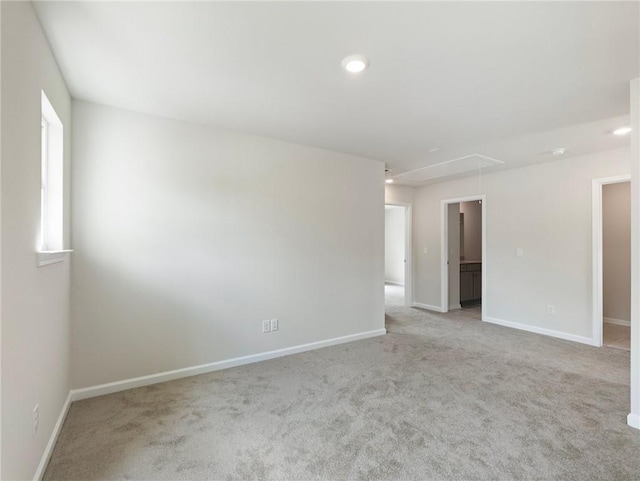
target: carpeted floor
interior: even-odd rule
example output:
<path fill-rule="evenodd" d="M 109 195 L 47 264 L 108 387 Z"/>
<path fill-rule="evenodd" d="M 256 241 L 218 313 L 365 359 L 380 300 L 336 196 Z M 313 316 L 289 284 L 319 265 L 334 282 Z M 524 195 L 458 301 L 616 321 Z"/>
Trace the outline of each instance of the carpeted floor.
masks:
<path fill-rule="evenodd" d="M 625 425 L 629 404 L 629 353 L 618 349 L 590 347 L 484 323 L 465 310 L 443 315 L 402 306 L 399 288 L 389 288 L 386 336 L 361 341 L 73 403 L 46 474 L 45 481 L 114 479 L 141 480 L 446 480 L 534 479 L 541 480 L 640 480 L 640 432 Z"/>

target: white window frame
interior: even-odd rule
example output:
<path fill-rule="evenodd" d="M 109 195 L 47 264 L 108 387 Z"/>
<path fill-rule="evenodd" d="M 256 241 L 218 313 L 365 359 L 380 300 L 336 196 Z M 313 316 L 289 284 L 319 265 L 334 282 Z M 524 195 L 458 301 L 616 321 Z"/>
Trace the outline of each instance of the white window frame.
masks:
<path fill-rule="evenodd" d="M 48 149 L 48 135 L 49 125 L 44 116 L 41 119 L 41 192 L 41 202 L 40 243 L 40 250 L 45 251 L 47 243 L 46 237 L 47 227 L 47 219 L 48 215 L 47 204 L 48 164 L 49 160 Z"/>
<path fill-rule="evenodd" d="M 37 265 L 41 266 L 64 261 L 71 250 L 63 249 L 63 239 L 64 235 L 63 220 L 64 197 L 63 190 L 63 171 L 64 167 L 63 152 L 63 125 L 46 95 L 42 90 L 41 97 L 42 105 L 41 128 L 41 187 L 40 191 L 41 201 L 41 214 L 39 239 L 37 249 Z"/>

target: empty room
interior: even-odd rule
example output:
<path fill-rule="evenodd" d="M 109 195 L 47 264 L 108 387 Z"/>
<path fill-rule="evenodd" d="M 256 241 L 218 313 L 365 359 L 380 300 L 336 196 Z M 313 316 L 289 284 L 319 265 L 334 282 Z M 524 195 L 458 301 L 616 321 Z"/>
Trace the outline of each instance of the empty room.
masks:
<path fill-rule="evenodd" d="M 627 480 L 640 479 L 640 13 L 640 2 L 420 2 L 0 1 L 0 346 L 1 394 L 0 478 L 8 480 Z"/>

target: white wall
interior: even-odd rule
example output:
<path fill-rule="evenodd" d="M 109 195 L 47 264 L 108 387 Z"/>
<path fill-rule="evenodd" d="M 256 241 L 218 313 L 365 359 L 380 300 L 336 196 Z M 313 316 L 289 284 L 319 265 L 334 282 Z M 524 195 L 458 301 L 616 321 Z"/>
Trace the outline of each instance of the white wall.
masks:
<path fill-rule="evenodd" d="M 464 255 L 464 259 L 468 261 L 482 261 L 482 206 L 478 201 L 460 202 L 460 212 L 464 214 L 464 225 L 463 229 L 464 241 L 464 252 L 460 255 Z"/>
<path fill-rule="evenodd" d="M 428 186 L 416 189 L 414 203 L 415 300 L 420 303 L 439 306 L 441 298 L 440 253 L 440 200 L 486 193 L 487 259 L 483 268 L 486 272 L 486 295 L 483 302 L 487 319 L 512 322 L 569 334 L 576 340 L 589 341 L 592 335 L 591 234 L 591 179 L 629 173 L 629 149 L 625 148 L 591 155 L 571 158 L 485 175 L 482 179 L 482 192 L 478 191 L 478 180 L 474 177 Z M 546 315 L 547 304 L 555 305 L 556 315 Z M 524 257 L 515 257 L 516 247 L 524 248 Z M 424 246 L 428 248 L 427 254 L 422 253 Z"/>
<path fill-rule="evenodd" d="M 413 201 L 415 190 L 413 187 L 395 185 L 389 184 L 385 184 L 385 202 L 390 203 L 399 202 L 407 204 L 411 204 Z"/>
<path fill-rule="evenodd" d="M 65 127 L 65 169 L 69 171 L 70 119 L 70 97 L 41 29 L 30 2 L 1 2 L 2 40 L 2 190 L 2 239 L 1 244 L 2 266 L 1 296 L 2 312 L 2 479 L 29 479 L 33 477 L 70 388 L 69 377 L 69 261 L 37 268 L 35 251 L 39 236 L 40 202 L 40 145 L 41 89 L 45 90 Z M 40 406 L 38 434 L 32 435 L 32 409 L 36 403 Z M 68 175 L 66 181 L 66 213 L 68 209 Z"/>
<path fill-rule="evenodd" d="M 630 258 L 631 246 L 630 181 L 629 182 L 604 185 L 602 199 L 603 221 L 603 317 L 611 319 L 630 322 L 630 298 L 631 294 L 630 275 L 631 262 Z"/>
<path fill-rule="evenodd" d="M 76 249 L 73 266 L 72 334 L 73 386 L 79 388 L 384 328 L 384 168 L 383 163 L 293 144 L 74 101 L 73 242 Z M 279 332 L 262 334 L 260 321 L 273 318 L 280 319 Z"/>
<path fill-rule="evenodd" d="M 390 283 L 404 285 L 405 257 L 405 208 L 398 206 L 385 206 L 385 281 Z"/>

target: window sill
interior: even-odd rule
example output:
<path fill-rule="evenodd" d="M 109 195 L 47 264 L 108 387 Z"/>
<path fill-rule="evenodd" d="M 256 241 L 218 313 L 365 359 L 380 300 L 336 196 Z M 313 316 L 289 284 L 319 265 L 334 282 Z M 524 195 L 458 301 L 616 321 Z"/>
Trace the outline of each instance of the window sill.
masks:
<path fill-rule="evenodd" d="M 36 253 L 37 257 L 37 266 L 40 267 L 51 264 L 65 261 L 69 253 L 73 252 L 73 250 L 59 250 L 57 251 L 39 251 Z"/>

